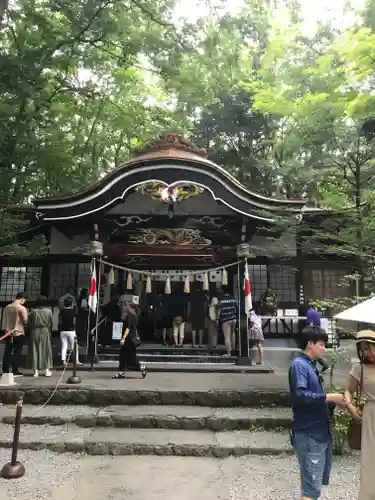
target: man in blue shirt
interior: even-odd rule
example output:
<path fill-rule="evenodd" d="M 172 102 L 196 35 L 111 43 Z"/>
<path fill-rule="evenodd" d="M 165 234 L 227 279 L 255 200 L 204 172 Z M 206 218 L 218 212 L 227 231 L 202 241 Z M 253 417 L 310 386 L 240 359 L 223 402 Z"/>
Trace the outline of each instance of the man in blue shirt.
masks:
<path fill-rule="evenodd" d="M 326 332 L 317 326 L 311 326 L 304 329 L 302 340 L 304 344 L 304 352 L 293 360 L 289 373 L 290 395 L 293 413 L 293 420 L 291 436 L 291 441 L 299 462 L 301 482 L 301 500 L 316 500 L 320 497 L 322 486 L 328 486 L 332 459 L 332 441 L 330 423 L 333 412 L 334 405 L 346 405 L 343 394 L 326 394 L 323 386 L 323 382 L 316 367 L 316 362 L 325 353 L 325 346 L 328 339 Z"/>

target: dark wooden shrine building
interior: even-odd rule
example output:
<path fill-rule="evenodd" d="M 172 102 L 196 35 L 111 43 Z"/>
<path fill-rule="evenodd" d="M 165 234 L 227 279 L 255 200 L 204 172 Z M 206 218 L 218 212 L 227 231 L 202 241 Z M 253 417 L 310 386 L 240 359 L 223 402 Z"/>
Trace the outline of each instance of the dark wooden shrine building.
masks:
<path fill-rule="evenodd" d="M 167 134 L 150 145 L 125 164 L 82 192 L 46 199 L 34 199 L 31 206 L 24 208 L 32 219 L 36 232 L 41 232 L 47 236 L 49 247 L 48 255 L 37 259 L 19 260 L 3 257 L 0 262 L 0 307 L 12 300 L 17 292 L 25 290 L 32 302 L 43 293 L 53 307 L 69 286 L 77 292 L 89 284 L 91 259 L 90 241 L 100 241 L 103 245 L 103 260 L 121 266 L 139 271 L 161 272 L 152 277 L 152 292 L 161 291 L 165 280 L 162 273 L 177 271 L 172 277 L 172 294 L 174 283 L 184 279 L 184 271 L 211 270 L 238 261 L 238 253 L 248 252 L 248 263 L 254 301 L 258 300 L 268 286 L 278 297 L 278 307 L 282 310 L 296 310 L 305 297 L 328 298 L 348 293 L 339 284 L 347 269 L 342 263 L 302 253 L 298 245 L 298 228 L 302 217 L 316 217 L 320 210 L 306 207 L 306 201 L 269 198 L 248 190 L 224 169 L 208 160 L 206 152 L 197 148 L 178 134 Z M 234 265 L 228 268 L 228 284 L 236 297 L 239 293 L 243 280 L 243 270 Z M 145 292 L 145 276 L 136 272 L 131 275 L 142 305 Z M 208 272 L 211 286 L 221 283 L 222 271 L 216 270 Z M 127 279 L 126 272 L 119 271 L 116 275 L 116 287 L 123 286 Z M 201 280 L 202 276 L 198 273 L 193 280 Z M 284 220 L 282 231 L 278 220 Z M 109 270 L 109 266 L 103 270 L 103 277 Z"/>

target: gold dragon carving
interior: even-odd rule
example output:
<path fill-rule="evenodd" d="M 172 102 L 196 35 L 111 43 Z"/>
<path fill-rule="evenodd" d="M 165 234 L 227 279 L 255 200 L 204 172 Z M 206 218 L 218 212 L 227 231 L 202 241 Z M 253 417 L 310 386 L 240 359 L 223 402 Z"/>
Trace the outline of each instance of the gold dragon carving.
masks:
<path fill-rule="evenodd" d="M 211 240 L 203 237 L 198 229 L 186 229 L 183 228 L 179 229 L 141 229 L 141 234 L 132 236 L 129 239 L 129 243 L 137 245 L 141 244 L 146 245 L 168 245 L 185 246 L 192 245 L 207 246 L 211 244 Z"/>
<path fill-rule="evenodd" d="M 203 188 L 193 183 L 181 183 L 169 185 L 161 181 L 150 181 L 152 182 L 147 182 L 137 187 L 136 190 L 143 195 L 151 197 L 154 200 L 164 202 L 170 202 L 170 198 L 175 203 L 179 203 L 193 197 L 200 195 L 204 190 Z"/>

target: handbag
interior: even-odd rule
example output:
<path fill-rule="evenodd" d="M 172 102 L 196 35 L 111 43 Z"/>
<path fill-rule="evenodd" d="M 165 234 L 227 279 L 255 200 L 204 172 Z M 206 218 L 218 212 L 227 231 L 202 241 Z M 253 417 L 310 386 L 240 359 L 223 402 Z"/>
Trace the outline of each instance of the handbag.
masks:
<path fill-rule="evenodd" d="M 347 433 L 347 438 L 349 446 L 353 450 L 361 450 L 362 430 L 362 421 L 357 421 L 352 418 L 349 422 Z M 363 365 L 361 362 L 361 372 L 360 381 L 357 387 L 356 396 L 357 401 L 357 405 L 359 405 L 362 398 L 363 378 Z"/>

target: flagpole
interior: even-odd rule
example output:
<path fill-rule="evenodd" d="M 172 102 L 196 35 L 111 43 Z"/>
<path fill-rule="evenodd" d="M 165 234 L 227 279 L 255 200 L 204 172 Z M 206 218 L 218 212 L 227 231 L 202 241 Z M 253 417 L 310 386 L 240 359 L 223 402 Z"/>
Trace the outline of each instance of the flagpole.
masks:
<path fill-rule="evenodd" d="M 87 329 L 86 350 L 86 356 L 88 359 L 89 353 L 90 341 L 91 323 L 92 311 L 90 305 L 89 307 L 88 322 Z M 95 265 L 95 257 L 93 257 L 91 261 L 90 271 L 89 284 L 89 288 L 88 286 L 89 292 L 91 287 L 91 282 Z"/>
<path fill-rule="evenodd" d="M 97 297 L 97 301 L 96 318 L 96 322 L 95 326 L 97 326 L 99 322 L 100 302 L 101 279 L 102 271 L 102 267 L 103 267 L 101 262 L 99 262 L 99 270 L 98 268 L 99 274 L 98 278 Z M 94 356 L 97 361 L 97 352 L 98 338 L 99 328 L 96 328 L 95 331 Z"/>

